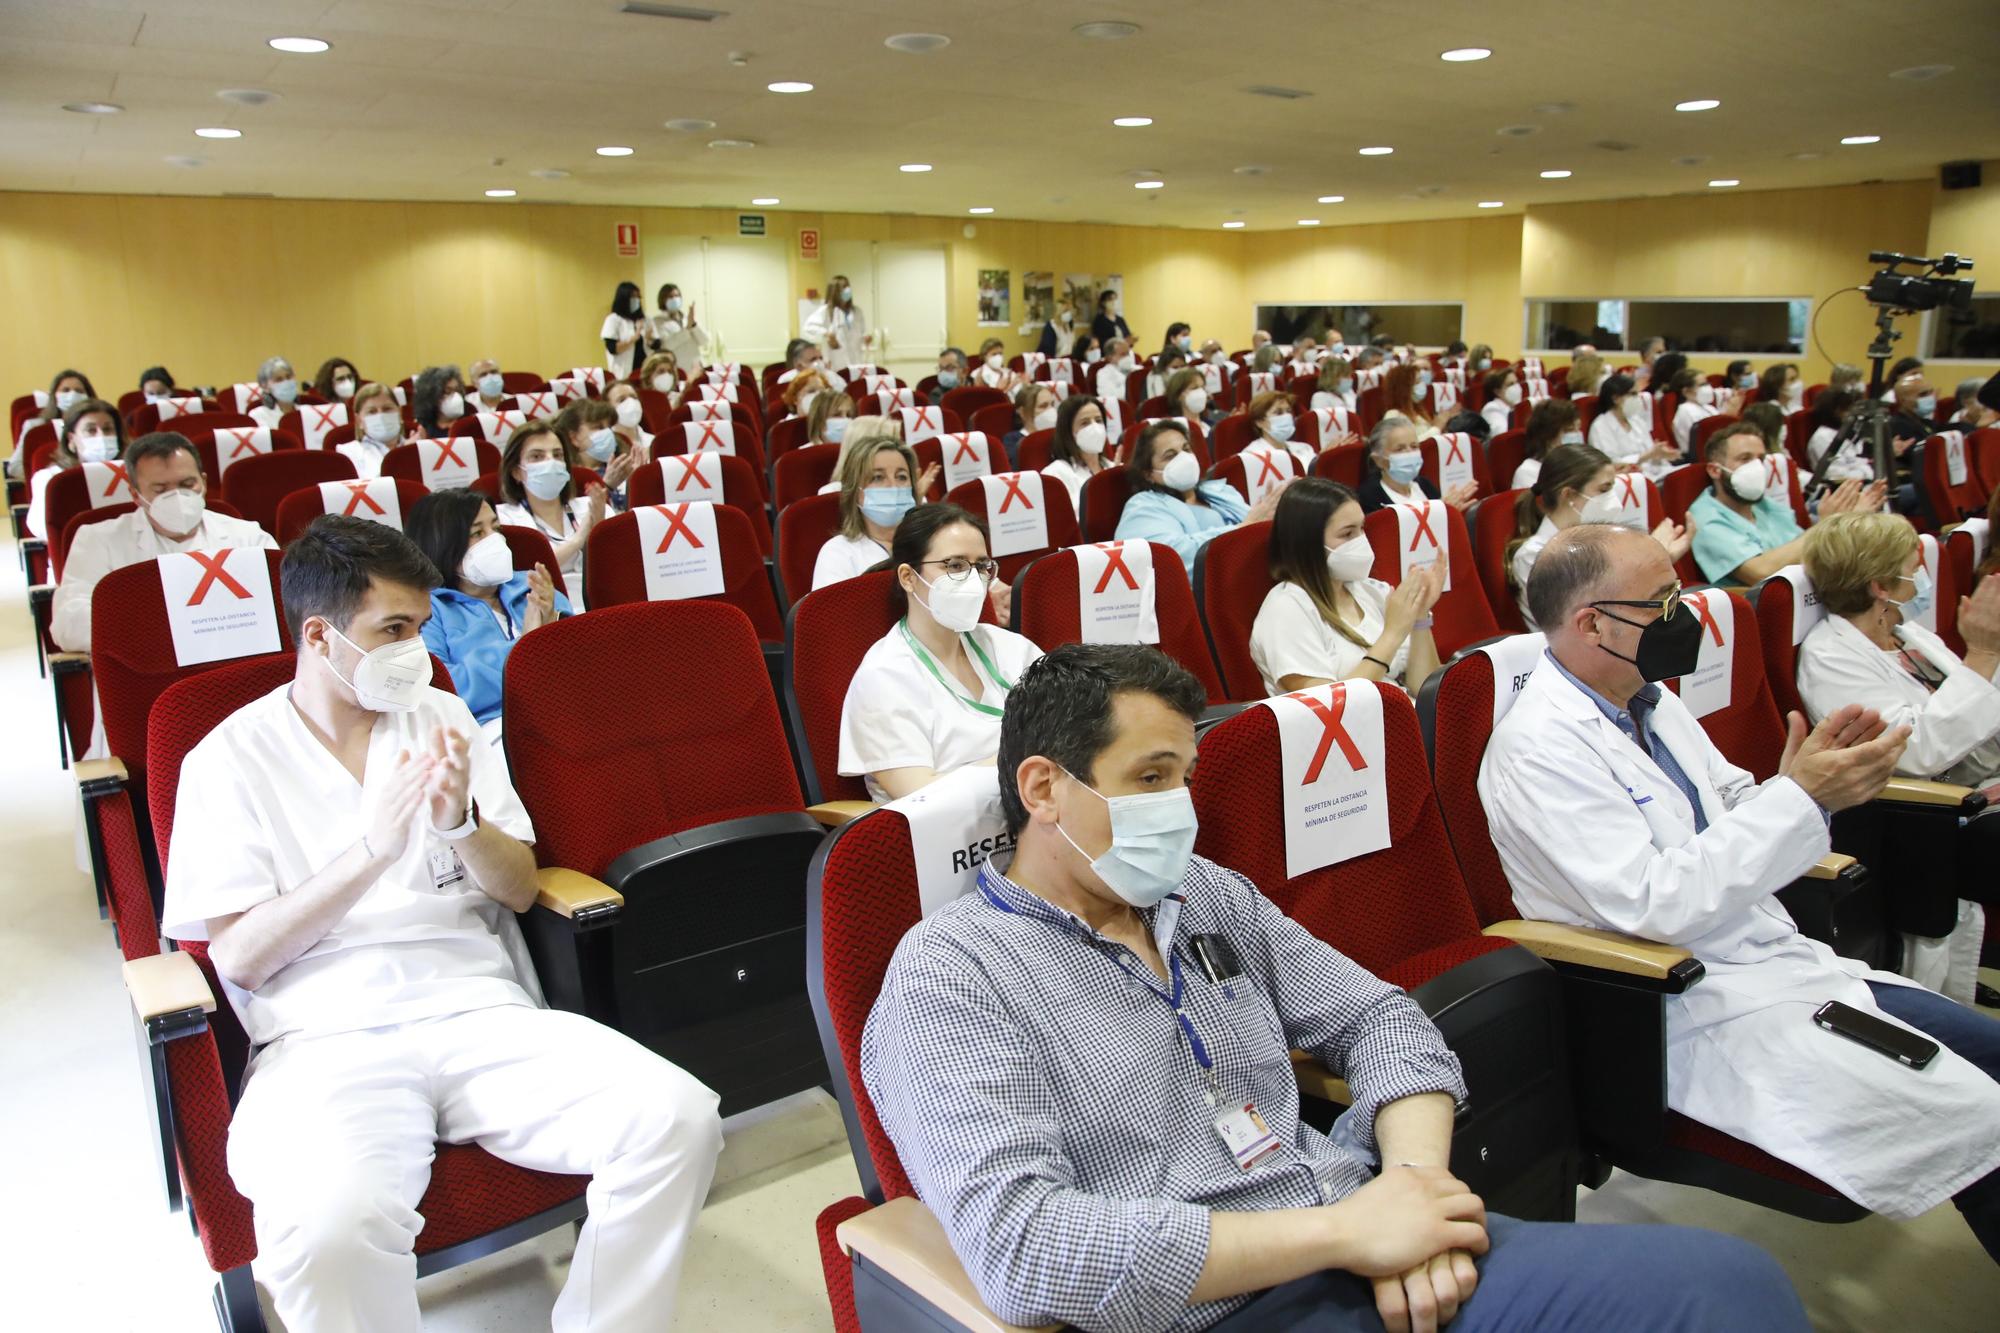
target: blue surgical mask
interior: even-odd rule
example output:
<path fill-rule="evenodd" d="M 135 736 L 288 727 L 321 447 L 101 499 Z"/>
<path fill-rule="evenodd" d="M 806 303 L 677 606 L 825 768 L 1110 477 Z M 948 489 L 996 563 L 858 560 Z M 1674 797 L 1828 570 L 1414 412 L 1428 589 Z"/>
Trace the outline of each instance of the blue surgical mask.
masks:
<path fill-rule="evenodd" d="M 850 418 L 830 417 L 825 422 L 823 428 L 824 437 L 827 442 L 837 444 L 843 440 L 850 424 Z"/>
<path fill-rule="evenodd" d="M 1755 388 L 1757 384 L 1757 377 L 1751 373 L 1746 373 L 1738 377 L 1738 388 L 1747 391 Z"/>
<path fill-rule="evenodd" d="M 1191 347 L 1191 337 L 1184 335 L 1176 340 L 1176 346 L 1184 353 L 1188 351 Z"/>
<path fill-rule="evenodd" d="M 490 372 L 478 377 L 477 388 L 482 396 L 488 399 L 498 399 L 505 391 L 505 380 L 499 372 Z"/>
<path fill-rule="evenodd" d="M 1924 419 L 1929 419 L 1933 417 L 1936 411 L 1937 401 L 1935 394 L 1925 394 L 1918 397 L 1915 405 L 1917 414 Z"/>
<path fill-rule="evenodd" d="M 1289 442 L 1295 435 L 1295 418 L 1290 414 L 1273 413 L 1266 418 L 1266 428 L 1272 437 L 1282 442 Z"/>
<path fill-rule="evenodd" d="M 1907 576 L 1913 587 L 1913 593 L 1909 599 L 1899 602 L 1889 599 L 1898 608 L 1905 622 L 1917 621 L 1930 611 L 1934 598 L 1934 586 L 1928 570 L 1920 564 L 1912 576 Z"/>
<path fill-rule="evenodd" d="M 916 504 L 914 493 L 909 486 L 869 486 L 863 489 L 860 507 L 865 518 L 878 526 L 894 528 Z"/>
<path fill-rule="evenodd" d="M 1354 380 L 1350 377 L 1338 379 L 1336 386 L 1336 392 L 1343 396 L 1351 394 L 1354 389 Z"/>
<path fill-rule="evenodd" d="M 1422 469 L 1422 456 L 1419 450 L 1410 450 L 1388 456 L 1386 473 L 1396 484 L 1407 486 L 1416 480 Z"/>
<path fill-rule="evenodd" d="M 549 501 L 558 499 L 571 481 L 570 469 L 559 459 L 543 459 L 523 465 L 523 484 L 527 491 L 538 499 Z"/>
<path fill-rule="evenodd" d="M 592 431 L 588 438 L 587 451 L 590 457 L 597 462 L 607 462 L 615 455 L 617 440 L 615 430 L 607 427 Z"/>
<path fill-rule="evenodd" d="M 289 404 L 295 401 L 299 392 L 299 384 L 296 378 L 273 383 L 270 387 L 271 393 L 279 402 Z"/>
<path fill-rule="evenodd" d="M 959 383 L 960 378 L 958 370 L 952 369 L 942 369 L 937 372 L 936 379 L 940 388 L 949 389 L 956 387 Z"/>
<path fill-rule="evenodd" d="M 664 308 L 671 313 L 679 313 L 683 308 L 683 298 L 678 294 L 668 297 Z"/>
<path fill-rule="evenodd" d="M 1057 830 L 1088 863 L 1099 879 L 1123 900 L 1139 909 L 1156 906 L 1179 888 L 1188 870 L 1198 830 L 1198 819 L 1188 787 L 1108 797 L 1064 770 L 1078 785 L 1104 801 L 1109 809 L 1112 842 L 1102 854 L 1092 859 L 1057 822 Z"/>
<path fill-rule="evenodd" d="M 1413 392 L 1420 393 L 1429 386 L 1432 380 L 1431 372 L 1427 369 L 1423 369 L 1418 372 Z"/>

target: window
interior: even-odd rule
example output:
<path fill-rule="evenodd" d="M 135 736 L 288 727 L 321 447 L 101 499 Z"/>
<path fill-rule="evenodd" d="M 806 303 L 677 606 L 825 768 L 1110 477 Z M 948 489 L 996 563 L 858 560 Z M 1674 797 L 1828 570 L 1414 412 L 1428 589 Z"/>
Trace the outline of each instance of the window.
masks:
<path fill-rule="evenodd" d="M 1441 348 L 1462 337 L 1463 309 L 1462 303 L 1260 303 L 1256 308 L 1257 327 L 1268 331 L 1279 344 L 1289 344 L 1308 334 L 1323 342 L 1329 329 L 1340 329 L 1346 344 L 1358 346 L 1384 334 L 1399 343 Z"/>
<path fill-rule="evenodd" d="M 1810 298 L 1669 299 L 1663 298 L 1535 298 L 1525 302 L 1525 345 L 1533 350 L 1564 351 L 1586 341 L 1605 351 L 1634 349 L 1642 341 L 1656 335 L 1665 339 L 1670 350 L 1709 353 L 1754 353 L 1794 355 L 1801 354 L 1811 305 Z"/>
<path fill-rule="evenodd" d="M 1968 311 L 1934 310 L 1926 316 L 1922 355 L 1927 359 L 2000 360 L 2000 294 L 1975 294 Z"/>

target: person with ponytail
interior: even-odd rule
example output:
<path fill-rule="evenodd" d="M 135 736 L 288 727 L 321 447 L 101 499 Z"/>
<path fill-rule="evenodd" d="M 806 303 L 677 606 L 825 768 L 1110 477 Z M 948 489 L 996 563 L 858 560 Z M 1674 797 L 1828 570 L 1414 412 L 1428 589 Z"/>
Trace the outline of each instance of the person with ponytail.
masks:
<path fill-rule="evenodd" d="M 1562 444 L 1548 451 L 1536 481 L 1516 502 L 1516 534 L 1505 549 L 1509 578 L 1523 622 L 1531 630 L 1539 627 L 1529 608 L 1526 592 L 1530 571 L 1542 551 L 1558 533 L 1583 523 L 1604 523 L 1643 529 L 1645 511 L 1623 508 L 1614 489 L 1618 466 L 1600 451 L 1585 444 Z M 1651 533 L 1675 562 L 1687 553 L 1693 532 L 1665 518 Z"/>

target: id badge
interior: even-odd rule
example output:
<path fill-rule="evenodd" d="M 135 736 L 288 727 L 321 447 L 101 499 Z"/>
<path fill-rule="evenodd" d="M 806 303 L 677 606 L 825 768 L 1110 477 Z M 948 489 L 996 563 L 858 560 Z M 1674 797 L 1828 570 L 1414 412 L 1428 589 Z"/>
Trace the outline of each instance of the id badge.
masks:
<path fill-rule="evenodd" d="M 442 892 L 456 888 L 465 878 L 464 868 L 454 848 L 447 846 L 429 854 L 428 861 L 435 892 Z"/>
<path fill-rule="evenodd" d="M 1222 1107 L 1213 1121 L 1216 1132 L 1231 1153 L 1240 1169 L 1247 1171 L 1283 1147 L 1252 1102 Z"/>

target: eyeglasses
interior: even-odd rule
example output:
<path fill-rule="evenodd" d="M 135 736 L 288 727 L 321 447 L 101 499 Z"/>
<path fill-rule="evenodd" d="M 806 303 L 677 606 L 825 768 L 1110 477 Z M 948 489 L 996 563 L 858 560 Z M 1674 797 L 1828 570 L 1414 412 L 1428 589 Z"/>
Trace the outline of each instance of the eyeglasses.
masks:
<path fill-rule="evenodd" d="M 1671 619 L 1683 601 L 1683 586 L 1678 580 L 1662 598 L 1655 600 L 1624 600 L 1606 599 L 1590 603 L 1590 607 L 1616 606 L 1659 610 L 1663 621 Z"/>
<path fill-rule="evenodd" d="M 956 555 L 939 560 L 920 561 L 920 565 L 943 565 L 944 576 L 956 581 L 962 581 L 976 570 L 984 581 L 990 583 L 997 576 L 998 562 L 990 557 L 971 560 Z"/>

